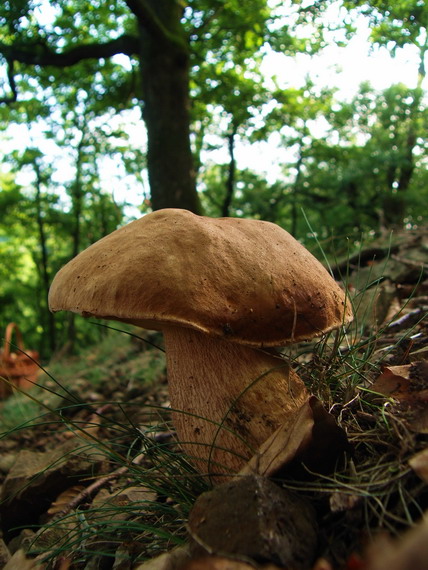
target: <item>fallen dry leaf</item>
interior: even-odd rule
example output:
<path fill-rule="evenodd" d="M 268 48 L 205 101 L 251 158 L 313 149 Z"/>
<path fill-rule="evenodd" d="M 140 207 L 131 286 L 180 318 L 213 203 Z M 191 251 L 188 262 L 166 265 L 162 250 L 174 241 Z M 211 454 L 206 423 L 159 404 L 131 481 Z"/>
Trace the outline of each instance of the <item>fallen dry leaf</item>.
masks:
<path fill-rule="evenodd" d="M 408 531 L 401 537 L 395 540 L 385 536 L 382 536 L 375 540 L 368 550 L 365 560 L 364 570 L 427 570 L 428 564 L 428 512 L 415 527 Z"/>
<path fill-rule="evenodd" d="M 372 385 L 371 390 L 380 394 L 397 398 L 405 398 L 408 393 L 409 387 L 409 377 L 411 365 L 402 365 L 400 366 L 389 366 L 383 368 L 382 372 Z"/>
<path fill-rule="evenodd" d="M 424 482 L 428 484 L 428 447 L 413 456 L 408 462 L 410 466 L 415 472 Z"/>
<path fill-rule="evenodd" d="M 380 375 L 376 380 L 371 387 L 372 391 L 394 399 L 400 404 L 392 408 L 393 412 L 404 420 L 412 431 L 419 433 L 428 433 L 428 362 L 424 361 L 420 361 L 407 365 L 385 367 Z"/>
<path fill-rule="evenodd" d="M 76 485 L 62 492 L 51 505 L 47 513 L 49 515 L 54 515 L 64 511 L 68 506 L 86 487 L 80 485 Z"/>
<path fill-rule="evenodd" d="M 338 458 L 349 446 L 345 432 L 338 426 L 333 416 L 326 411 L 321 403 L 315 396 L 311 396 L 303 406 L 298 410 L 263 443 L 259 450 L 241 470 L 239 475 L 255 474 L 270 477 L 287 468 L 295 470 L 303 464 L 311 471 L 319 473 L 328 473 L 334 466 Z"/>

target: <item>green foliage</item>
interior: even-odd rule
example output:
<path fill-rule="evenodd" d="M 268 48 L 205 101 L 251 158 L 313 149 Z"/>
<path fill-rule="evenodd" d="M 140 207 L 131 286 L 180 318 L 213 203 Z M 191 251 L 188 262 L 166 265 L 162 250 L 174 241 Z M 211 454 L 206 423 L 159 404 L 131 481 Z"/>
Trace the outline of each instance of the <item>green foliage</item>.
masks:
<path fill-rule="evenodd" d="M 393 54 L 399 48 L 409 44 L 414 44 L 425 50 L 427 46 L 426 41 L 426 34 L 428 19 L 428 9 L 425 3 L 419 0 L 399 0 L 394 2 L 390 2 L 386 0 L 371 0 L 367 2 L 363 0 L 349 2 L 345 0 L 344 5 L 350 9 L 358 9 L 364 14 L 369 17 L 372 24 L 372 38 L 374 42 L 390 47 Z"/>
<path fill-rule="evenodd" d="M 273 52 L 287 56 L 315 54 L 325 46 L 331 30 L 340 31 L 336 42 L 341 45 L 354 33 L 354 14 L 363 13 L 372 23 L 372 41 L 395 52 L 406 44 L 417 48 L 422 62 L 426 51 L 426 9 L 418 0 L 342 2 L 341 20 L 329 25 L 321 19 L 331 3 L 213 0 L 183 2 L 180 21 L 162 5 L 143 0 L 140 4 L 167 43 L 187 42 L 183 50 L 190 59 L 191 137 L 201 197 L 206 214 L 253 217 L 277 222 L 305 242 L 312 226 L 320 239 L 327 239 L 333 234 L 353 239 L 363 233 L 395 225 L 423 223 L 427 216 L 427 111 L 422 86 L 425 70 L 421 65 L 415 90 L 398 83 L 380 93 L 365 84 L 350 102 L 338 99 L 334 89 L 318 87 L 310 77 L 303 86 L 296 86 L 292 76 L 284 88 L 274 76 L 268 81 L 261 71 L 265 56 Z M 9 320 L 17 320 L 30 344 L 47 356 L 70 340 L 78 346 L 99 337 L 92 326 L 66 315 L 48 316 L 47 293 L 52 276 L 68 259 L 127 220 L 126 199 L 117 199 L 117 189 L 141 196 L 141 212 L 151 208 L 144 182 L 146 178 L 146 131 L 140 118 L 143 94 L 139 43 L 141 38 L 132 2 L 119 1 L 110 5 L 100 2 L 60 0 L 49 3 L 39 0 L 23 0 L 0 5 L 0 54 L 6 73 L 2 75 L 0 114 L 3 143 L 10 148 L 0 167 L 0 322 L 3 327 Z M 261 172 L 257 161 L 252 168 L 238 168 L 237 149 L 271 141 L 279 146 L 277 174 Z M 57 64 L 55 58 L 83 48 L 76 62 Z M 113 54 L 96 51 L 121 38 L 123 42 Z M 223 150 L 222 159 L 212 159 L 213 153 Z"/>
<path fill-rule="evenodd" d="M 428 215 L 428 194 L 426 182 L 427 149 L 423 139 L 428 125 L 427 109 L 420 103 L 420 91 L 398 84 L 378 93 L 367 84 L 361 85 L 360 90 L 350 102 L 335 101 L 333 93 L 326 92 L 319 101 L 309 83 L 303 90 L 290 89 L 282 93 L 283 106 L 276 106 L 267 118 L 264 127 L 264 137 L 268 134 L 270 126 L 282 134 L 282 142 L 290 157 L 283 165 L 283 180 L 270 183 L 252 171 L 238 171 L 236 175 L 236 188 L 232 210 L 233 215 L 261 218 L 278 223 L 299 237 L 304 238 L 308 231 L 308 220 L 319 236 L 326 239 L 333 233 L 337 236 L 357 236 L 386 226 L 423 223 Z M 219 215 L 224 194 L 227 165 L 207 165 L 204 174 L 203 197 L 210 215 Z M 316 120 L 323 116 L 328 122 L 322 135 L 315 135 Z"/>

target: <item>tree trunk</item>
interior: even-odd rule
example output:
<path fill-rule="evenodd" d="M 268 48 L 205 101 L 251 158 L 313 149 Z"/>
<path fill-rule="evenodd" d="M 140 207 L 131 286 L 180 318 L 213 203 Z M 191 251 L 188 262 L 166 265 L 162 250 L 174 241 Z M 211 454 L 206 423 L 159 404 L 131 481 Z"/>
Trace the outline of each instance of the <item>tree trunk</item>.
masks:
<path fill-rule="evenodd" d="M 147 0 L 137 5 L 128 1 L 139 21 L 141 44 L 141 65 L 144 103 L 143 114 L 148 134 L 148 144 L 147 161 L 151 192 L 152 206 L 154 210 L 169 207 L 185 208 L 195 213 L 201 213 L 201 208 L 196 188 L 195 174 L 190 142 L 189 48 L 180 23 L 182 8 L 178 2 L 167 0 Z M 151 19 L 148 26 L 147 12 Z M 139 15 L 138 8 L 145 11 Z"/>
<path fill-rule="evenodd" d="M 48 264 L 48 251 L 46 234 L 42 209 L 42 196 L 41 198 L 42 178 L 40 167 L 35 159 L 34 166 L 36 177 L 36 198 L 35 202 L 36 208 L 36 217 L 38 229 L 41 258 L 40 272 L 43 290 L 43 302 L 41 308 L 40 320 L 43 325 L 45 318 L 47 319 L 47 327 L 49 348 L 52 353 L 56 348 L 56 329 L 54 315 L 48 310 L 48 295 L 51 279 Z M 42 346 L 40 352 L 43 353 L 45 347 Z M 41 340 L 43 343 L 43 336 Z"/>
<path fill-rule="evenodd" d="M 10 102 L 16 100 L 16 88 L 13 71 L 13 62 L 21 62 L 27 65 L 69 67 L 83 60 L 107 58 L 120 53 L 132 56 L 139 53 L 143 91 L 143 116 L 146 124 L 148 137 L 147 164 L 153 209 L 172 207 L 183 208 L 201 214 L 201 207 L 196 188 L 196 178 L 190 141 L 190 104 L 189 81 L 190 55 L 189 42 L 181 23 L 183 4 L 180 0 L 124 0 L 137 20 L 138 36 L 126 34 L 105 42 L 76 45 L 58 52 L 46 43 L 33 45 L 30 41 L 17 42 L 11 45 L 0 45 L 0 52 L 9 64 L 8 73 L 11 95 L 2 102 Z"/>
<path fill-rule="evenodd" d="M 72 236 L 72 253 L 71 258 L 76 257 L 80 251 L 81 247 L 81 230 L 82 204 L 84 196 L 84 191 L 82 187 L 82 157 L 84 146 L 85 131 L 80 124 L 81 137 L 77 147 L 75 179 L 71 185 L 70 192 L 72 204 L 73 227 Z M 75 314 L 70 312 L 67 317 L 67 348 L 62 350 L 67 354 L 73 354 L 76 340 L 76 333 Z"/>
<path fill-rule="evenodd" d="M 234 194 L 235 188 L 236 166 L 236 161 L 234 152 L 235 148 L 235 139 L 237 132 L 237 127 L 232 123 L 232 129 L 227 137 L 228 141 L 229 157 L 230 157 L 227 181 L 226 182 L 226 194 L 223 202 L 222 209 L 222 216 L 227 218 L 230 214 L 230 210 Z"/>

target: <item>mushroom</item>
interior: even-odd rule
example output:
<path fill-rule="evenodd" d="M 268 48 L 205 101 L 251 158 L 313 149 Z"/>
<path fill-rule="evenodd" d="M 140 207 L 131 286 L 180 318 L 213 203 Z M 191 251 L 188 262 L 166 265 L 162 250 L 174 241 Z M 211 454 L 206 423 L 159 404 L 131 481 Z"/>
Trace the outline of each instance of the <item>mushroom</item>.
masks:
<path fill-rule="evenodd" d="M 343 292 L 326 270 L 303 246 L 284 230 L 272 223 L 248 219 L 203 217 L 181 209 L 165 209 L 153 212 L 115 231 L 92 245 L 64 266 L 55 276 L 49 292 L 49 306 L 52 311 L 68 310 L 89 317 L 116 320 L 163 332 L 165 341 L 169 390 L 174 425 L 181 445 L 200 471 L 214 473 L 233 473 L 238 471 L 254 452 L 279 426 L 285 419 L 306 401 L 308 394 L 303 383 L 284 358 L 271 348 L 312 338 L 350 321 L 352 316 Z"/>

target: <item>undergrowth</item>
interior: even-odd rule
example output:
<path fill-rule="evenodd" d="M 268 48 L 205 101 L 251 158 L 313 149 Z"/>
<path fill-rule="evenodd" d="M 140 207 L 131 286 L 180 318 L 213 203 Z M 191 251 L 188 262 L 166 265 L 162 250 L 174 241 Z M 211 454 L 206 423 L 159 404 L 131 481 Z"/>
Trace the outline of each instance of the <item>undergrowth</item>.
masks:
<path fill-rule="evenodd" d="M 57 560 L 70 559 L 73 569 L 85 568 L 89 560 L 96 559 L 107 568 L 119 560 L 144 561 L 185 542 L 188 513 L 197 496 L 209 487 L 209 481 L 197 474 L 175 441 L 167 407 L 164 358 L 160 349 L 151 347 L 142 350 L 139 342 L 124 333 L 110 331 L 104 342 L 97 350 L 91 349 L 81 358 L 52 363 L 38 388 L 28 395 L 18 393 L 3 404 L 1 438 L 18 437 L 30 429 L 47 439 L 54 430 L 57 434 L 69 433 L 79 441 L 79 452 L 93 463 L 92 473 L 80 488 L 53 508 L 42 522 L 34 525 L 35 534 L 28 549 L 31 555 L 41 554 L 48 568 L 54 568 Z M 402 313 L 394 314 L 375 329 L 367 324 L 379 291 L 380 281 L 373 283 L 369 275 L 365 289 L 349 299 L 358 318 L 348 329 L 332 332 L 318 340 L 284 350 L 312 393 L 320 399 L 346 433 L 352 448 L 329 476 L 308 472 L 304 481 L 283 477 L 278 483 L 309 498 L 316 507 L 319 516 L 321 544 L 319 554 L 325 554 L 342 566 L 350 553 L 358 552 L 367 540 L 379 530 L 399 533 L 419 519 L 427 505 L 427 489 L 409 466 L 408 459 L 426 446 L 426 435 L 411 432 L 403 418 L 397 415 L 391 400 L 373 392 L 371 386 L 385 364 L 408 363 L 409 352 L 402 348 L 415 333 L 415 325 L 393 336 L 391 324 Z M 369 291 L 373 297 L 361 311 L 360 304 Z M 145 490 L 141 499 L 135 496 L 136 489 Z M 79 390 L 90 385 L 93 393 Z"/>
<path fill-rule="evenodd" d="M 417 348 L 418 336 L 425 346 L 427 338 L 426 313 L 421 313 L 416 323 L 397 334 L 393 333 L 395 322 L 402 317 L 405 304 L 380 325 L 374 325 L 371 318 L 379 292 L 380 283 L 368 279 L 367 287 L 352 297 L 355 320 L 348 328 L 334 331 L 294 355 L 297 370 L 311 390 L 324 404 L 346 433 L 351 447 L 347 455 L 328 476 L 308 472 L 308 479 L 303 482 L 285 478 L 280 483 L 309 497 L 312 503 L 318 505 L 321 520 L 320 531 L 324 553 L 340 567 L 344 566 L 350 554 L 360 552 L 380 530 L 396 535 L 417 523 L 428 506 L 428 496 L 426 485 L 415 473 L 408 462 L 416 453 L 426 448 L 427 441 L 426 434 L 413 431 L 407 426 L 406 417 L 393 400 L 372 390 L 371 386 L 385 366 L 410 364 L 411 360 L 411 348 Z M 304 357 L 310 353 L 310 362 Z M 367 301 L 368 291 L 371 298 Z"/>

